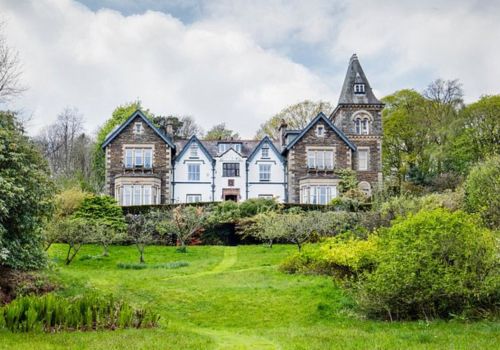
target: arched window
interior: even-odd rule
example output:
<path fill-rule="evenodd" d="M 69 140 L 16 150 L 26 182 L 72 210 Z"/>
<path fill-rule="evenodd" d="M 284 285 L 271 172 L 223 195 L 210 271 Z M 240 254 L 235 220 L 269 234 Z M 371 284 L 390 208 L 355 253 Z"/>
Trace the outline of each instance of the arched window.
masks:
<path fill-rule="evenodd" d="M 371 196 L 371 186 L 369 182 L 365 181 L 361 181 L 358 185 L 358 187 L 369 199 Z"/>
<path fill-rule="evenodd" d="M 370 132 L 370 125 L 371 119 L 369 115 L 365 114 L 359 114 L 354 117 L 354 119 L 355 133 L 359 135 L 368 135 Z"/>

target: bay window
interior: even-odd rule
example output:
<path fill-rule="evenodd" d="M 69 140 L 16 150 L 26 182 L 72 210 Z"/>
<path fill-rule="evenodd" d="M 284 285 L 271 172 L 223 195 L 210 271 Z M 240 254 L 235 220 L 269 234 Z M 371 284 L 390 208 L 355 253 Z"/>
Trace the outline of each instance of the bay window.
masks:
<path fill-rule="evenodd" d="M 140 205 L 144 205 L 157 204 L 158 202 L 157 196 L 159 195 L 158 187 L 150 185 L 124 185 L 117 191 L 120 191 L 119 201 L 122 206 Z"/>
<path fill-rule="evenodd" d="M 337 189 L 335 185 L 309 185 L 301 187 L 301 203 L 312 204 L 319 204 L 324 205 L 328 204 L 331 200 L 337 196 Z"/>

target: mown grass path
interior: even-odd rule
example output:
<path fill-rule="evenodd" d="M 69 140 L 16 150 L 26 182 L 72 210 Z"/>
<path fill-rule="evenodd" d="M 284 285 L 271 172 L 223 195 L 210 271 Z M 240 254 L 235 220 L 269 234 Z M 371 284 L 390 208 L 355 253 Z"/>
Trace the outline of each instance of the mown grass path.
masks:
<path fill-rule="evenodd" d="M 75 261 L 69 267 L 62 264 L 66 246 L 54 245 L 49 252 L 55 266 L 51 272 L 66 288 L 58 292 L 70 296 L 90 289 L 113 294 L 135 305 L 148 305 L 161 314 L 160 326 L 154 329 L 82 332 L 14 334 L 0 330 L 0 349 L 80 349 L 105 350 L 124 349 L 241 350 L 278 349 L 282 350 L 367 349 L 452 349 L 460 350 L 479 349 L 497 349 L 500 342 L 500 324 L 496 322 L 418 322 L 392 323 L 363 320 L 356 313 L 353 301 L 326 276 L 287 275 L 277 270 L 281 261 L 297 250 L 293 245 L 276 245 L 271 249 L 260 246 L 243 246 L 235 247 L 205 246 L 189 247 L 186 254 L 176 252 L 175 247 L 146 247 L 146 264 L 160 264 L 184 261 L 189 265 L 175 269 L 160 269 L 124 270 L 117 267 L 117 263 L 136 263 L 139 255 L 134 247 L 111 247 L 109 257 L 101 257 L 101 247 L 85 245 Z"/>

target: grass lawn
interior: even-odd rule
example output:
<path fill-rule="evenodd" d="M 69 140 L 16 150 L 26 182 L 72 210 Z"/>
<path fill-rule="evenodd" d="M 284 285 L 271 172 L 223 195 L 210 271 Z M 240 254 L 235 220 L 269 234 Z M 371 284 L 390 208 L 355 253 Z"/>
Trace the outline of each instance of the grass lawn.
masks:
<path fill-rule="evenodd" d="M 100 258 L 101 248 L 94 246 L 85 246 L 70 266 L 64 266 L 63 262 L 66 246 L 56 245 L 49 251 L 57 266 L 54 272 L 67 288 L 62 293 L 69 295 L 79 294 L 85 289 L 94 289 L 115 294 L 136 305 L 149 304 L 162 314 L 161 325 L 156 329 L 89 332 L 12 334 L 6 331 L 0 331 L 0 349 L 261 349 L 500 349 L 500 323 L 488 322 L 467 323 L 455 322 L 421 322 L 391 323 L 362 320 L 355 314 L 353 302 L 328 278 L 319 276 L 286 275 L 276 269 L 282 259 L 295 250 L 295 246 L 277 245 L 270 249 L 260 246 L 221 247 L 217 246 L 205 246 L 189 247 L 188 253 L 177 253 L 174 247 L 147 247 L 145 256 L 147 264 L 159 264 L 178 261 L 188 262 L 188 265 L 173 269 L 153 268 L 138 270 L 117 269 L 117 263 L 134 263 L 139 260 L 135 247 L 110 247 L 110 257 Z"/>

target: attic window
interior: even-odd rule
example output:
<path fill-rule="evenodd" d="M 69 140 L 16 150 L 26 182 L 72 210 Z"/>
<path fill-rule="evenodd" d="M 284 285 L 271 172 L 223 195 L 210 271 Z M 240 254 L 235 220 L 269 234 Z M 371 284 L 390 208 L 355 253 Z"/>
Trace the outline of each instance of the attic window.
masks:
<path fill-rule="evenodd" d="M 194 143 L 190 146 L 190 157 L 193 158 L 197 158 L 198 156 L 198 145 Z"/>
<path fill-rule="evenodd" d="M 323 125 L 318 125 L 316 129 L 316 136 L 319 137 L 324 137 L 325 135 L 325 130 Z"/>
<path fill-rule="evenodd" d="M 269 158 L 269 147 L 267 144 L 262 147 L 262 158 Z"/>
<path fill-rule="evenodd" d="M 354 85 L 354 93 L 357 94 L 365 94 L 365 84 L 361 83 L 357 83 L 355 84 Z"/>
<path fill-rule="evenodd" d="M 134 125 L 134 133 L 137 134 L 142 134 L 143 132 L 143 126 L 141 122 L 136 122 Z"/>

